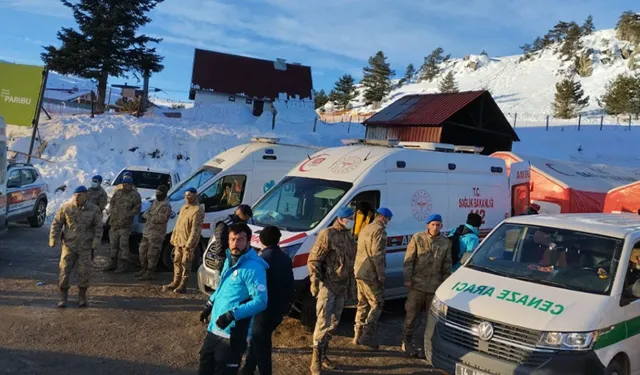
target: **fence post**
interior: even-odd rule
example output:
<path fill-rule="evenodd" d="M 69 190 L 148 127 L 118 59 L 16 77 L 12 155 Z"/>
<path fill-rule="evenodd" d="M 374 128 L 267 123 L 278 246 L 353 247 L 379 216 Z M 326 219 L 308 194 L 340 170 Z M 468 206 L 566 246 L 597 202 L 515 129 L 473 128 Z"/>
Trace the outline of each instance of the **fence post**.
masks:
<path fill-rule="evenodd" d="M 314 119 L 313 132 L 316 132 L 316 127 L 318 119 L 317 116 Z"/>
<path fill-rule="evenodd" d="M 515 113 L 514 116 L 514 122 L 513 126 L 515 129 L 517 122 L 517 113 Z"/>
<path fill-rule="evenodd" d="M 94 118 L 94 104 L 95 102 L 94 97 L 94 93 L 92 90 L 90 94 L 91 100 L 91 118 Z"/>
<path fill-rule="evenodd" d="M 600 131 L 602 131 L 603 127 L 603 117 L 605 116 L 601 115 L 600 126 Z"/>
<path fill-rule="evenodd" d="M 631 123 L 632 119 L 631 115 L 629 115 L 628 128 L 630 131 L 631 129 Z"/>
<path fill-rule="evenodd" d="M 549 127 L 549 115 L 547 115 L 546 118 L 546 131 L 548 131 Z"/>
<path fill-rule="evenodd" d="M 580 131 L 581 123 L 581 114 L 579 114 L 578 121 L 578 131 Z"/>

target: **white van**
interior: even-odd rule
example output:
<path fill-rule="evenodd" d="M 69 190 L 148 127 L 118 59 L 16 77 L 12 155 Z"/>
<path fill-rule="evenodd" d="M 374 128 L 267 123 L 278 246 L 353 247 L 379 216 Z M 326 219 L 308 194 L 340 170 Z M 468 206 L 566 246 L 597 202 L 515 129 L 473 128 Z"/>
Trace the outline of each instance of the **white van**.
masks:
<path fill-rule="evenodd" d="M 266 225 L 277 225 L 282 231 L 281 248 L 292 257 L 298 297 L 297 309 L 302 312 L 303 324 L 310 324 L 315 318 L 315 302 L 309 293 L 307 259 L 319 231 L 332 225 L 338 208 L 348 205 L 361 210 L 388 207 L 395 215 L 387 229 L 388 239 L 387 248 L 385 298 L 389 299 L 406 297 L 406 290 L 403 285 L 403 267 L 404 253 L 412 235 L 426 229 L 425 220 L 432 213 L 442 214 L 444 221 L 444 229 L 451 230 L 464 223 L 469 212 L 478 212 L 484 220 L 481 230 L 486 233 L 512 213 L 511 188 L 518 189 L 513 200 L 526 200 L 521 205 L 523 210 L 528 204 L 529 175 L 527 163 L 511 165 L 511 174 L 514 182 L 510 183 L 505 162 L 501 159 L 459 152 L 469 150 L 463 147 L 428 143 L 399 144 L 393 141 L 344 140 L 345 146 L 320 151 L 294 168 L 272 189 L 253 206 L 254 218 L 252 245 L 259 246 L 259 230 Z M 361 219 L 356 219 L 355 235 L 361 226 Z"/>
<path fill-rule="evenodd" d="M 317 147 L 291 145 L 279 143 L 279 138 L 253 138 L 251 143 L 234 147 L 217 155 L 208 161 L 196 172 L 169 191 L 168 197 L 173 212 L 167 228 L 167 235 L 161 258 L 164 265 L 171 270 L 173 266 L 172 257 L 173 249 L 169 242 L 170 236 L 177 220 L 177 215 L 184 202 L 185 191 L 192 187 L 197 189 L 200 201 L 205 211 L 205 218 L 202 225 L 201 244 L 193 259 L 196 264 L 200 263 L 203 248 L 213 234 L 215 223 L 231 215 L 240 204 L 252 204 L 285 175 L 290 169 L 317 151 Z M 136 244 L 141 239 L 144 227 L 140 216 L 149 208 L 153 200 L 144 200 L 141 213 L 135 218 L 133 232 L 136 237 L 132 239 Z M 132 251 L 137 251 L 137 246 L 132 246 Z"/>
<path fill-rule="evenodd" d="M 535 215 L 510 218 L 497 227 L 477 248 L 470 259 L 439 287 L 430 308 L 424 341 L 426 358 L 435 366 L 451 373 L 476 375 L 529 374 L 612 374 L 625 375 L 640 374 L 640 267 L 630 256 L 640 250 L 640 216 L 629 214 L 567 214 L 563 215 Z"/>
<path fill-rule="evenodd" d="M 4 233 L 7 229 L 8 224 L 7 213 L 7 193 L 5 184 L 6 180 L 7 166 L 7 149 L 6 126 L 4 118 L 0 115 L 0 234 Z"/>

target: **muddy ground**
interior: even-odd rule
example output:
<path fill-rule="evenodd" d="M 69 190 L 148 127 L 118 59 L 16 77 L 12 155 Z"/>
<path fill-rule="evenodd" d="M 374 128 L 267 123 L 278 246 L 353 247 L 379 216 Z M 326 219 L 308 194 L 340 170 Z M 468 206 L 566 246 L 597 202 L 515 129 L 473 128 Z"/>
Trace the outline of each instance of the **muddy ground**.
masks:
<path fill-rule="evenodd" d="M 0 374 L 196 374 L 198 365 L 198 352 L 206 330 L 197 319 L 206 298 L 197 291 L 195 273 L 190 282 L 189 292 L 185 295 L 161 292 L 160 285 L 169 281 L 169 272 L 162 272 L 158 280 L 151 282 L 136 282 L 132 274 L 115 275 L 102 273 L 98 269 L 105 264 L 108 246 L 105 242 L 96 255 L 89 294 L 90 308 L 80 310 L 74 305 L 77 300 L 77 288 L 71 288 L 70 308 L 56 309 L 59 250 L 47 247 L 48 233 L 47 228 L 35 229 L 20 225 L 11 225 L 8 233 L 0 238 Z M 345 310 L 340 328 L 332 342 L 331 357 L 342 366 L 337 370 L 325 374 L 441 374 L 432 369 L 422 360 L 406 357 L 399 351 L 400 337 L 404 310 L 402 301 L 387 303 L 380 324 L 380 350 L 367 350 L 356 347 L 349 343 L 353 330 L 354 310 Z M 274 374 L 307 374 L 310 357 L 311 335 L 294 319 L 288 317 L 274 334 Z"/>

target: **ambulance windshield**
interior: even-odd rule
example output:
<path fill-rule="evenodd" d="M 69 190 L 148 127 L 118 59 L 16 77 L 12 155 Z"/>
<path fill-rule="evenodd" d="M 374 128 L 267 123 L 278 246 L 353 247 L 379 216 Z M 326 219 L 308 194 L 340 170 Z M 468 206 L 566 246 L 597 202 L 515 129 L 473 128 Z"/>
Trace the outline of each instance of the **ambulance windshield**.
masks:
<path fill-rule="evenodd" d="M 283 230 L 294 232 L 308 231 L 316 227 L 341 199 L 352 186 L 351 183 L 299 177 L 285 177 L 260 200 L 253 207 L 254 214 L 253 219 L 255 224 L 261 226 L 274 225 Z"/>
<path fill-rule="evenodd" d="M 214 167 L 205 166 L 180 184 L 171 192 L 169 196 L 169 200 L 173 202 L 183 200 L 186 190 L 192 187 L 197 190 L 213 178 L 217 174 L 222 170 Z"/>
<path fill-rule="evenodd" d="M 606 295 L 610 295 L 624 240 L 571 230 L 520 224 L 506 223 L 501 226 L 484 241 L 465 267 L 510 278 L 577 291 Z"/>

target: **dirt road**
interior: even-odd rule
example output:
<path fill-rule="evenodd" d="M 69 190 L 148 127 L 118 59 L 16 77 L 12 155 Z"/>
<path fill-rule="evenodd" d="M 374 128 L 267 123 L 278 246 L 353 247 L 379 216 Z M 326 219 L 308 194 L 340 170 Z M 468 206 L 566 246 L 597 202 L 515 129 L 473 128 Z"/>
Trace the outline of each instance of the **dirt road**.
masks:
<path fill-rule="evenodd" d="M 189 294 L 161 293 L 160 285 L 167 282 L 170 277 L 169 273 L 162 273 L 158 281 L 144 283 L 136 282 L 132 274 L 116 275 L 103 273 L 97 269 L 105 264 L 107 249 L 106 243 L 96 255 L 89 293 L 90 308 L 80 309 L 74 306 L 77 299 L 77 288 L 71 288 L 71 306 L 65 310 L 56 309 L 59 249 L 50 249 L 47 245 L 48 229 L 35 229 L 12 224 L 7 235 L 0 237 L 0 374 L 194 374 L 198 366 L 198 353 L 205 331 L 198 318 L 206 297 L 196 292 L 195 277 L 190 280 Z M 349 343 L 353 325 L 353 311 L 345 311 L 339 331 L 332 342 L 331 355 L 341 366 L 339 370 L 326 374 L 439 374 L 420 360 L 405 357 L 399 350 L 403 313 L 402 302 L 387 304 L 380 325 L 382 348 L 376 351 L 358 348 Z M 307 374 L 310 357 L 310 334 L 294 319 L 287 318 L 274 335 L 274 374 Z"/>

